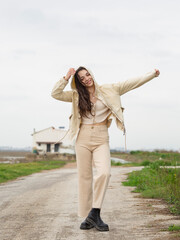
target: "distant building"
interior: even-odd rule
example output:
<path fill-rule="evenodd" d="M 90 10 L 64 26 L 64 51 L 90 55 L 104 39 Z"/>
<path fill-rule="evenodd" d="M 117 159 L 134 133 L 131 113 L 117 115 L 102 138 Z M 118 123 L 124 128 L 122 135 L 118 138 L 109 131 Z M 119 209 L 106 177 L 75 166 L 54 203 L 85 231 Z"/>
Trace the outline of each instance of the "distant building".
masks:
<path fill-rule="evenodd" d="M 62 138 L 66 135 L 67 132 L 68 131 L 61 127 L 58 129 L 53 128 L 55 127 L 50 127 L 36 132 L 34 128 L 34 132 L 31 134 L 33 137 L 33 144 L 32 148 L 40 154 L 51 153 L 72 153 L 73 155 L 74 151 L 73 146 L 67 144 L 67 141 L 65 144 Z M 62 139 L 62 141 L 60 141 L 61 139 Z"/>

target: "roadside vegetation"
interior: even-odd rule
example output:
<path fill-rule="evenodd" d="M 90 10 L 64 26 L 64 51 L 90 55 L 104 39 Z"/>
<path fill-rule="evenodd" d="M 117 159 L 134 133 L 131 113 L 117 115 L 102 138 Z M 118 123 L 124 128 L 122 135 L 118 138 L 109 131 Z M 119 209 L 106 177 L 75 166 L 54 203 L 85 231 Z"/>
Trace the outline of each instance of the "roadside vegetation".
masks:
<path fill-rule="evenodd" d="M 165 164 L 163 166 L 163 162 L 159 161 L 156 161 L 149 164 L 140 171 L 134 171 L 130 173 L 129 173 L 127 181 L 126 181 L 122 183 L 126 186 L 136 186 L 136 188 L 133 192 L 141 192 L 142 197 L 150 198 L 164 199 L 169 205 L 169 208 L 170 212 L 176 215 L 180 215 L 180 168 L 167 168 Z"/>
<path fill-rule="evenodd" d="M 143 151 L 130 151 L 129 153 L 119 152 L 111 152 L 111 156 L 114 157 L 123 159 L 128 161 L 132 163 L 127 163 L 126 166 L 130 165 L 133 166 L 147 166 L 151 163 L 157 161 L 163 165 L 170 166 L 180 166 L 180 153 L 178 152 L 161 150 L 157 150 L 153 152 Z M 116 164 L 115 162 L 111 165 L 118 165 L 118 163 Z"/>
<path fill-rule="evenodd" d="M 168 230 L 171 231 L 180 231 L 180 225 L 173 225 L 169 226 Z"/>
<path fill-rule="evenodd" d="M 19 177 L 29 175 L 33 173 L 39 172 L 43 170 L 47 170 L 59 168 L 65 165 L 66 163 L 66 161 L 56 160 L 50 160 L 44 161 L 37 161 L 25 163 L 7 164 L 0 164 L 0 184 L 9 180 L 13 180 Z"/>

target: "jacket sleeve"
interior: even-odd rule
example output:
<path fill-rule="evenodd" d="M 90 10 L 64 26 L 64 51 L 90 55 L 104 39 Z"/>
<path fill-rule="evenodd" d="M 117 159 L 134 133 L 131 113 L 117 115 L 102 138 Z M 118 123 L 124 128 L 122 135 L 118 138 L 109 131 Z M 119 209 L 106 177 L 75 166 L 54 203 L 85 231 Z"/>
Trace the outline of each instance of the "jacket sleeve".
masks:
<path fill-rule="evenodd" d="M 71 91 L 63 91 L 66 86 L 68 83 L 68 81 L 63 78 L 65 77 L 61 78 L 58 82 L 57 81 L 53 88 L 51 94 L 52 97 L 58 100 L 68 102 L 72 102 L 72 98 L 73 92 Z"/>
<path fill-rule="evenodd" d="M 112 87 L 120 94 L 118 95 L 122 95 L 126 93 L 131 90 L 132 90 L 141 86 L 155 77 L 156 77 L 156 71 L 154 70 L 152 71 L 147 73 L 141 76 L 133 78 L 127 79 L 126 81 L 120 82 L 113 84 L 112 83 Z"/>

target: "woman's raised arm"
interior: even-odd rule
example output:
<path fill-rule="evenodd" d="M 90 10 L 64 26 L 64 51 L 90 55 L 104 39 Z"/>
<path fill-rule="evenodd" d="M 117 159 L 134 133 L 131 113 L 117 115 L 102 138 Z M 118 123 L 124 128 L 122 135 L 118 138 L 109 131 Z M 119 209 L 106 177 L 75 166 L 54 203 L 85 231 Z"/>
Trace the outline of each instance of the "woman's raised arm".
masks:
<path fill-rule="evenodd" d="M 116 90 L 117 92 L 118 90 L 119 95 L 122 95 L 128 92 L 129 91 L 139 87 L 149 81 L 155 77 L 158 77 L 160 73 L 161 72 L 157 69 L 154 69 L 154 70 L 143 75 L 138 77 L 128 79 L 128 80 L 121 82 L 120 82 L 113 84 L 113 86 Z"/>
<path fill-rule="evenodd" d="M 67 85 L 70 78 L 75 72 L 75 69 L 74 68 L 70 68 L 66 75 L 67 76 L 62 77 L 58 82 L 57 81 L 53 88 L 51 94 L 52 97 L 58 100 L 68 102 L 72 102 L 72 90 L 70 91 L 63 91 L 66 86 Z"/>

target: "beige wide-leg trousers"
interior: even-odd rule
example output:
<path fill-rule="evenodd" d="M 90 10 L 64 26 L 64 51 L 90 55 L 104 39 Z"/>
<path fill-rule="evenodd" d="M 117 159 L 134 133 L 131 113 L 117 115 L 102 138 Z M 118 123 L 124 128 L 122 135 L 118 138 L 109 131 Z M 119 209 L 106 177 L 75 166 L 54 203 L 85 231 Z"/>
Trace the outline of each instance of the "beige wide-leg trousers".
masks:
<path fill-rule="evenodd" d="M 101 208 L 111 174 L 110 173 L 111 166 L 110 155 L 109 140 L 108 129 L 106 125 L 98 125 L 94 126 L 86 125 L 82 125 L 79 132 L 76 142 L 75 146 L 76 156 L 78 175 L 78 216 L 82 217 L 86 217 L 91 209 L 92 208 Z M 96 175 L 95 173 L 93 177 L 93 160 L 94 162 L 94 166 L 96 170 Z"/>

